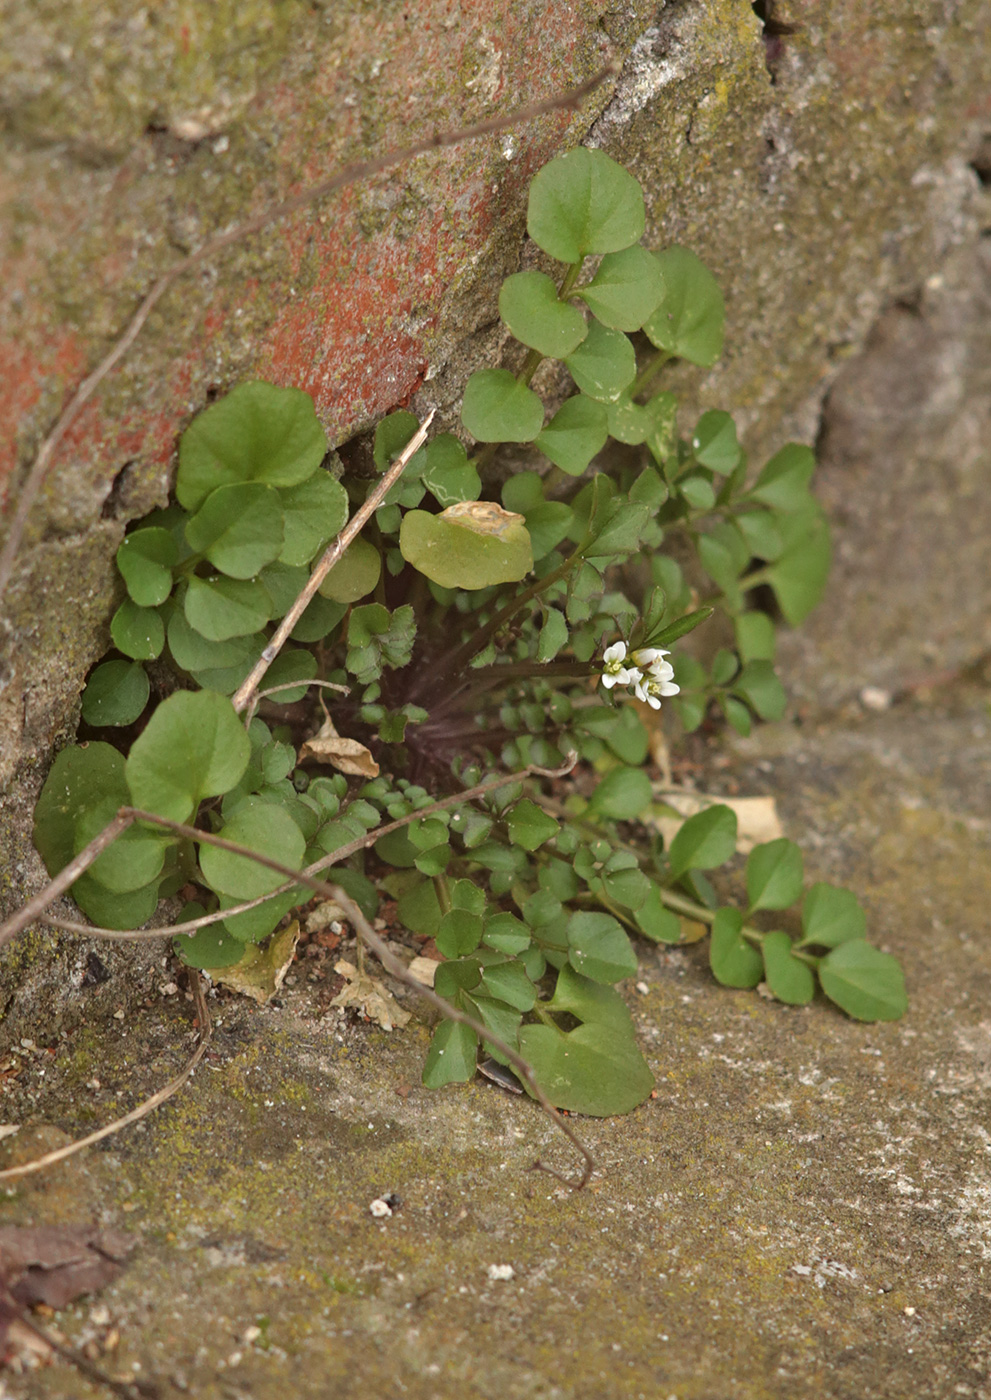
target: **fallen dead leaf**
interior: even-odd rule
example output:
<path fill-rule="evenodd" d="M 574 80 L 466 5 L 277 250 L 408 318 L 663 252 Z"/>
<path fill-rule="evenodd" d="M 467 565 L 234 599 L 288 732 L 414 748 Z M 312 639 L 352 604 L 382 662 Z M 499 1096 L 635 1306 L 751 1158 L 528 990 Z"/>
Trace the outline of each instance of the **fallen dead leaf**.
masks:
<path fill-rule="evenodd" d="M 304 743 L 299 754 L 299 759 L 312 758 L 318 762 L 327 764 L 346 774 L 373 779 L 379 775 L 380 769 L 368 748 L 356 740 L 343 737 L 338 734 L 331 718 L 327 716 L 318 733 Z"/>
<path fill-rule="evenodd" d="M 436 971 L 439 965 L 436 960 L 422 956 L 412 958 L 407 970 L 414 979 L 423 985 L 433 988 Z"/>
<path fill-rule="evenodd" d="M 47 1305 L 57 1310 L 82 1295 L 100 1289 L 118 1277 L 126 1259 L 137 1243 L 135 1238 L 122 1232 L 91 1225 L 63 1226 L 32 1227 L 0 1226 L 0 1279 L 13 1298 L 23 1306 Z"/>
<path fill-rule="evenodd" d="M 239 963 L 211 972 L 212 980 L 222 984 L 265 1006 L 279 991 L 293 958 L 300 935 L 299 922 L 294 920 L 286 927 L 273 933 L 264 947 L 254 944 L 248 944 Z"/>
<path fill-rule="evenodd" d="M 401 1008 L 398 1003 L 382 982 L 359 970 L 351 963 L 342 959 L 335 964 L 335 971 L 345 978 L 345 986 L 337 996 L 330 1002 L 330 1006 L 354 1008 L 387 1031 L 391 1031 L 396 1027 L 404 1027 L 410 1019 L 410 1014 Z"/>
<path fill-rule="evenodd" d="M 673 792 L 666 787 L 657 797 L 667 806 L 674 809 L 673 813 L 652 817 L 650 822 L 659 831 L 667 848 L 685 820 L 710 806 L 717 804 L 729 806 L 738 817 L 737 852 L 747 855 L 756 845 L 779 838 L 784 834 L 777 812 L 775 798 L 766 796 L 748 797 L 723 797 L 687 790 Z"/>

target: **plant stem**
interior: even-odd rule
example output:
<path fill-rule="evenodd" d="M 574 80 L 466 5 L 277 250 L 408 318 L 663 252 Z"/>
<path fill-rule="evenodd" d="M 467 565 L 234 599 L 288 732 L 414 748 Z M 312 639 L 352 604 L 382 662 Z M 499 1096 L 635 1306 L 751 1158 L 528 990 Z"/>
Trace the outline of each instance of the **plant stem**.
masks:
<path fill-rule="evenodd" d="M 656 354 L 652 356 L 645 367 L 637 377 L 630 391 L 630 396 L 635 399 L 637 395 L 643 392 L 646 387 L 661 369 L 673 358 L 669 352 L 659 349 Z"/>

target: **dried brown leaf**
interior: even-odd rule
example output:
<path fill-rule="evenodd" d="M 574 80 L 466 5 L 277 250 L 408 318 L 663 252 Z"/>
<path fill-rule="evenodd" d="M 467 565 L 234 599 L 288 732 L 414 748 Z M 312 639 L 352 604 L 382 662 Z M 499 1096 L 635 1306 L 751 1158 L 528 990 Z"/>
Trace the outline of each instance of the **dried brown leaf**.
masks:
<path fill-rule="evenodd" d="M 335 971 L 346 979 L 346 985 L 329 1005 L 337 1007 L 349 1007 L 359 1011 L 387 1031 L 391 1031 L 396 1027 L 404 1027 L 410 1019 L 410 1014 L 403 1010 L 382 982 L 359 970 L 351 963 L 342 959 L 335 964 Z"/>
<path fill-rule="evenodd" d="M 212 981 L 221 983 L 263 1005 L 267 1004 L 278 992 L 291 965 L 300 935 L 299 923 L 294 920 L 287 927 L 272 934 L 264 948 L 254 944 L 247 945 L 243 956 L 238 963 L 211 972 Z"/>
<path fill-rule="evenodd" d="M 726 805 L 734 811 L 737 817 L 737 852 L 747 855 L 756 845 L 779 838 L 784 834 L 777 812 L 775 798 L 766 796 L 748 797 L 725 797 L 685 790 L 674 792 L 666 789 L 658 797 L 674 812 L 651 818 L 651 823 L 659 831 L 667 848 L 686 819 L 715 804 Z"/>
<path fill-rule="evenodd" d="M 343 737 L 338 734 L 331 718 L 327 716 L 318 733 L 303 744 L 299 756 L 300 761 L 309 758 L 329 765 L 346 774 L 370 778 L 379 776 L 379 766 L 366 746 L 355 740 Z"/>

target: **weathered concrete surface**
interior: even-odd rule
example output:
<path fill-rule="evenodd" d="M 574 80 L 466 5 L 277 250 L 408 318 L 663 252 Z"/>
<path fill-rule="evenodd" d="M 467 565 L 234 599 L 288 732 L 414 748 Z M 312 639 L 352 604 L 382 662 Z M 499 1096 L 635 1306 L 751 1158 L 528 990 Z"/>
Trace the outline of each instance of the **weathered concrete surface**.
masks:
<path fill-rule="evenodd" d="M 100 1298 L 123 1333 L 114 1371 L 133 1368 L 205 1400 L 400 1394 L 415 1397 L 670 1397 L 716 1400 L 991 1397 L 991 1120 L 991 966 L 986 913 L 991 897 L 991 770 L 985 697 L 962 688 L 937 709 L 912 705 L 838 729 L 785 726 L 760 732 L 717 781 L 779 793 L 789 831 L 804 842 L 810 876 L 847 880 L 865 897 L 876 941 L 904 958 L 913 1005 L 902 1024 L 861 1027 L 820 1003 L 800 1011 L 714 986 L 702 951 L 641 951 L 642 991 L 628 987 L 643 1044 L 658 1081 L 658 1097 L 624 1120 L 574 1120 L 601 1169 L 581 1196 L 528 1169 L 536 1155 L 569 1170 L 572 1156 L 530 1105 L 482 1083 L 433 1095 L 417 1084 L 428 1031 L 418 1022 L 394 1037 L 313 1014 L 320 987 L 300 976 L 279 1011 L 222 1000 L 214 1052 L 190 1088 L 141 1127 L 8 1196 L 6 1220 L 96 1219 L 135 1230 L 141 1243 L 129 1272 Z M 167 1079 L 189 1042 L 188 1012 L 167 997 L 117 1023 L 108 1013 L 127 993 L 122 974 L 78 999 L 86 1019 L 49 1056 L 26 1052 L 3 1111 L 83 1132 Z M 12 1400 L 92 1396 L 90 1386 L 61 1366 L 6 1383 Z M 83 1304 L 58 1317 L 67 1335 L 103 1336 Z M 392 1219 L 374 1221 L 367 1204 L 388 1191 L 403 1197 Z M 514 1267 L 509 1282 L 489 1282 L 490 1264 Z"/>

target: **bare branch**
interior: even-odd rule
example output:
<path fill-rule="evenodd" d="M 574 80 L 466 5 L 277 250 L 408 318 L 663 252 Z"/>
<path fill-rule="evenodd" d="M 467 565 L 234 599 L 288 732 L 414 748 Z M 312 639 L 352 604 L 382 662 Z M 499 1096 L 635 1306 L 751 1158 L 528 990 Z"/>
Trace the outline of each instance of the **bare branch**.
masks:
<path fill-rule="evenodd" d="M 129 351 L 156 304 L 174 281 L 227 249 L 298 210 L 313 203 L 346 186 L 386 170 L 422 154 L 446 148 L 490 134 L 494 134 L 553 111 L 578 108 L 585 97 L 620 70 L 611 62 L 583 83 L 568 92 L 465 127 L 436 134 L 405 147 L 396 148 L 376 158 L 347 165 L 332 176 L 283 201 L 268 206 L 256 216 L 211 239 L 163 275 L 148 292 L 120 339 L 79 387 L 44 441 L 26 476 L 6 540 L 0 554 L 0 595 L 2 599 L 10 579 L 26 522 L 60 442 L 100 384 Z"/>
<path fill-rule="evenodd" d="M 321 558 L 301 592 L 261 654 L 259 660 L 232 699 L 235 710 L 241 713 L 248 704 L 259 682 L 270 666 L 331 568 L 337 563 L 425 441 L 428 429 L 437 410 L 431 410 L 396 460 L 374 487 L 368 496 Z"/>

